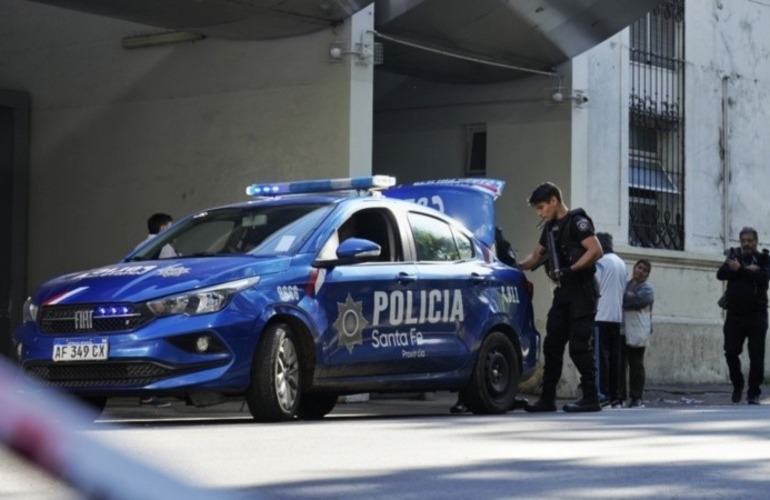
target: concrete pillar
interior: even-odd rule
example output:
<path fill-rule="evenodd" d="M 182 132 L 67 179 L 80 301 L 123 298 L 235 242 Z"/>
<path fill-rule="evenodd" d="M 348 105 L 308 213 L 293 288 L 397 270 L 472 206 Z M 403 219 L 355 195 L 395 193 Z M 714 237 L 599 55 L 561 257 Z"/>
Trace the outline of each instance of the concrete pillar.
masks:
<path fill-rule="evenodd" d="M 349 172 L 351 176 L 371 175 L 372 171 L 373 98 L 374 66 L 374 36 L 372 32 L 374 28 L 374 3 L 358 12 L 351 17 L 347 37 L 348 45 L 352 51 L 357 52 L 348 58 L 348 62 L 350 73 L 349 145 Z"/>
<path fill-rule="evenodd" d="M 570 208 L 587 207 L 589 200 L 589 196 L 588 133 L 588 108 L 578 99 L 588 87 L 588 68 L 585 58 L 574 58 L 571 63 L 571 85 L 568 91 L 573 99 L 569 103 L 571 110 L 571 128 L 570 151 L 571 163 L 570 182 Z"/>

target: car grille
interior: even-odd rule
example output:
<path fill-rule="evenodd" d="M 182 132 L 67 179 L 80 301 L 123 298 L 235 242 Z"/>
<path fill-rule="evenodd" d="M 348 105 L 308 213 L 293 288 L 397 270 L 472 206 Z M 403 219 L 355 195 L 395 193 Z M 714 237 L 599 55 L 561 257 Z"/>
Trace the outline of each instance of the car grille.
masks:
<path fill-rule="evenodd" d="M 136 306 L 132 304 L 124 304 L 96 305 L 90 304 L 88 305 L 64 306 L 47 306 L 42 308 L 38 322 L 41 332 L 55 334 L 69 333 L 76 334 L 87 332 L 118 332 L 134 330 L 150 322 L 155 317 L 145 308 Z"/>
<path fill-rule="evenodd" d="M 172 375 L 177 375 L 191 370 L 176 370 L 149 362 L 99 362 L 95 363 L 51 363 L 33 364 L 25 366 L 25 372 L 35 377 L 46 385 L 54 387 L 81 388 L 90 388 L 124 386 L 143 386 L 157 381 Z"/>

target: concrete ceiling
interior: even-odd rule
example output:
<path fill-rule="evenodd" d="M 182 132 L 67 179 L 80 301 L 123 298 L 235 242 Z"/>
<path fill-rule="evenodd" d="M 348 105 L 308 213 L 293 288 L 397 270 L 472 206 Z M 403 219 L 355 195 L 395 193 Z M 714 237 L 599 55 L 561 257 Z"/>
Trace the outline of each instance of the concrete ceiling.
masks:
<path fill-rule="evenodd" d="M 527 72 L 511 70 L 447 56 L 436 52 L 448 52 L 470 58 L 542 71 L 548 71 L 613 35 L 659 4 L 662 0 L 376 0 L 375 5 L 375 27 L 385 45 L 383 69 L 400 74 L 447 82 L 480 83 L 509 80 L 529 76 Z M 371 4 L 374 0 L 31 0 L 42 3 L 126 20 L 165 29 L 195 32 L 208 36 L 232 39 L 255 40 L 301 35 L 341 22 L 359 10 Z M 432 49 L 433 52 L 402 43 L 407 42 Z"/>
<path fill-rule="evenodd" d="M 256 40 L 294 36 L 312 32 L 343 21 L 354 13 L 371 4 L 374 0 L 32 0 L 55 6 L 116 18 L 166 29 L 200 33 L 207 36 L 231 39 Z"/>
<path fill-rule="evenodd" d="M 498 63 L 542 71 L 549 71 L 612 36 L 626 27 L 659 4 L 661 0 L 393 0 L 382 2 L 375 2 L 375 16 L 378 32 L 421 44 L 431 48 Z M 486 82 L 519 78 L 530 74 L 439 55 L 385 40 L 385 68 L 396 72 L 433 80 L 471 82 Z"/>

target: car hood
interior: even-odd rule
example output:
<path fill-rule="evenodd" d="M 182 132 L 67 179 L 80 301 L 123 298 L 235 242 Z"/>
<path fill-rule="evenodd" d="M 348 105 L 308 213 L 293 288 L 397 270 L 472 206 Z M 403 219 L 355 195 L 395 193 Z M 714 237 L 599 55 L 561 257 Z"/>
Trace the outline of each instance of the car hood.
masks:
<path fill-rule="evenodd" d="M 35 293 L 33 297 L 34 302 L 41 305 L 61 305 L 76 303 L 111 302 L 138 302 L 249 277 L 280 272 L 288 269 L 291 257 L 268 258 L 262 259 L 251 256 L 233 256 L 226 257 L 187 258 L 121 263 L 58 277 L 42 285 Z"/>

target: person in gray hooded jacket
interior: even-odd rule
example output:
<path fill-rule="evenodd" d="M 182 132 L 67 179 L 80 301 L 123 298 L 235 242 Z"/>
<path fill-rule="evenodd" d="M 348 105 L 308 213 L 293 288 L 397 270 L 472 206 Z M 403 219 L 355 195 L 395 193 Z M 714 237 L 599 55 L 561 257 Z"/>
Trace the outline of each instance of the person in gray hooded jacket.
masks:
<path fill-rule="evenodd" d="M 647 280 L 651 270 L 651 263 L 645 259 L 640 259 L 634 266 L 632 273 L 632 278 L 627 284 L 623 300 L 624 318 L 624 330 L 629 371 L 629 395 L 631 400 L 629 407 L 644 407 L 643 395 L 646 375 L 644 364 L 644 355 L 649 338 L 652 333 L 652 309 L 654 301 L 654 290 L 652 286 Z"/>

